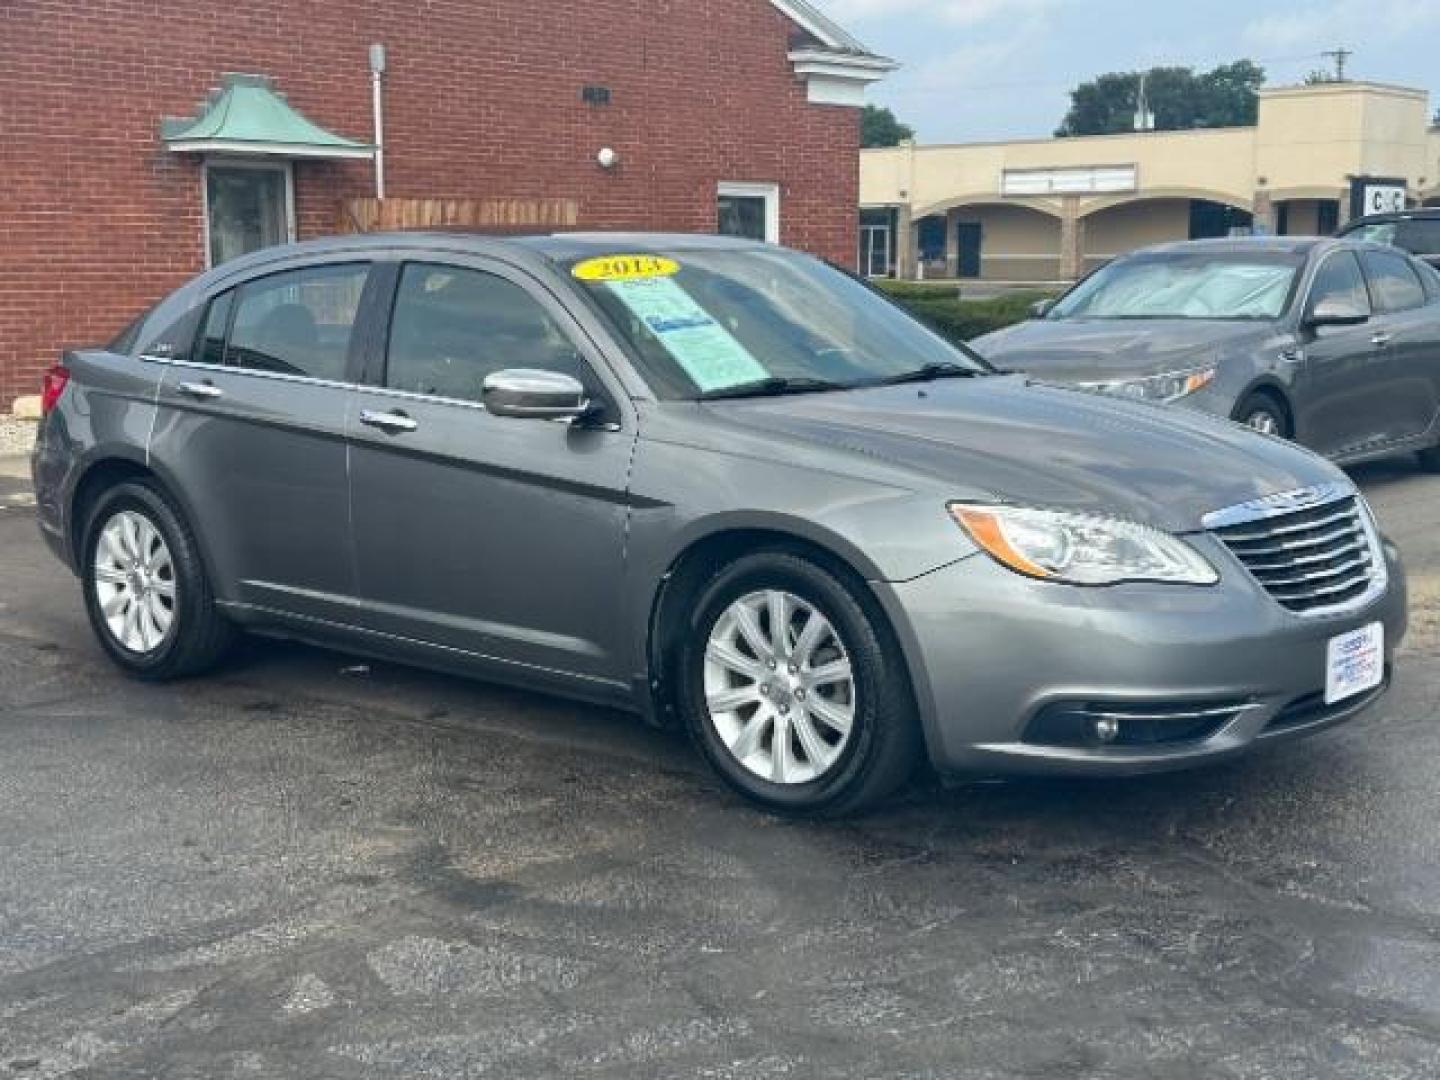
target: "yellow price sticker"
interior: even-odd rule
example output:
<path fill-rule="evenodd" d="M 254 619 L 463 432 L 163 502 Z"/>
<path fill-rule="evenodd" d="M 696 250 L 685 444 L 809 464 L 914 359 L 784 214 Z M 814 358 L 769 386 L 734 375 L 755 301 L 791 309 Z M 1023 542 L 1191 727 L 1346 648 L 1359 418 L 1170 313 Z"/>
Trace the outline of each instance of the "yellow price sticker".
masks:
<path fill-rule="evenodd" d="M 579 280 L 591 282 L 609 282 L 673 276 L 679 272 L 681 266 L 674 260 L 660 256 L 642 255 L 611 255 L 589 259 L 578 263 L 572 269 L 571 274 Z"/>

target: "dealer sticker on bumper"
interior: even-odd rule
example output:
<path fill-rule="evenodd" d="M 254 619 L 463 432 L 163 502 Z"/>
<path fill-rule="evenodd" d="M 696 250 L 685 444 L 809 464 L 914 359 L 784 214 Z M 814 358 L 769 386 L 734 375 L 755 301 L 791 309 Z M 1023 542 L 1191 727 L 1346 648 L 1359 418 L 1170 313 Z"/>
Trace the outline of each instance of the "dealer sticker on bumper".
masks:
<path fill-rule="evenodd" d="M 1328 706 L 1378 686 L 1383 679 L 1384 659 L 1384 628 L 1382 623 L 1376 622 L 1330 639 L 1328 643 L 1325 702 Z"/>

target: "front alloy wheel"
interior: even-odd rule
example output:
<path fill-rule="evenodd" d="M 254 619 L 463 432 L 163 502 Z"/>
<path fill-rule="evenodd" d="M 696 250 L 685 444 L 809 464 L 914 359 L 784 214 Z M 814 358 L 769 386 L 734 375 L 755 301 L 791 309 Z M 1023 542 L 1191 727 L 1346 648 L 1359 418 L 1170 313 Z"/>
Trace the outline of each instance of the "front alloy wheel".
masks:
<path fill-rule="evenodd" d="M 856 812 L 883 798 L 909 777 L 921 753 L 920 729 L 904 661 L 878 605 L 860 578 L 823 566 L 794 550 L 757 550 L 717 569 L 687 605 L 690 613 L 677 658 L 676 702 L 697 744 L 720 776 L 739 792 L 772 810 L 803 815 L 839 815 Z"/>
<path fill-rule="evenodd" d="M 856 706 L 855 680 L 849 653 L 832 623 L 810 603 L 788 591 L 773 588 L 739 597 L 725 610 L 711 631 L 706 651 L 704 678 L 709 719 L 729 753 L 745 768 L 760 778 L 782 785 L 804 784 L 819 779 L 837 763 L 851 738 Z"/>

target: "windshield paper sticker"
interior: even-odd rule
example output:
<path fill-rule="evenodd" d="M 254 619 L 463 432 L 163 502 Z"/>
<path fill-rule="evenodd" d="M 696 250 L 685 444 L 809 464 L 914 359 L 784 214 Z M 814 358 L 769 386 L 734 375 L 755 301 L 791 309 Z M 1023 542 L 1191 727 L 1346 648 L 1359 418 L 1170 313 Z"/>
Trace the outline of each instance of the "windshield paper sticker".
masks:
<path fill-rule="evenodd" d="M 665 257 L 646 255 L 611 255 L 578 262 L 571 270 L 572 275 L 579 280 L 590 282 L 611 282 L 637 280 L 674 276 L 681 268 L 676 261 Z"/>
<path fill-rule="evenodd" d="M 644 323 L 702 392 L 724 389 L 765 379 L 769 373 L 730 332 L 692 299 L 681 287 L 668 277 L 649 277 L 635 280 L 610 280 L 607 285 L 632 313 Z"/>

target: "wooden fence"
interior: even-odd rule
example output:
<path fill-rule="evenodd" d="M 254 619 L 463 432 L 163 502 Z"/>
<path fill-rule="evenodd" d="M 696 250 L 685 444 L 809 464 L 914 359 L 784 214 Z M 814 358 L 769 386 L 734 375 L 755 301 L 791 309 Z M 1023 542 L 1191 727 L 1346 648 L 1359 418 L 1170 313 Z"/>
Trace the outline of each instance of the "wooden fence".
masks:
<path fill-rule="evenodd" d="M 341 200 L 338 228 L 341 233 L 366 233 L 375 231 L 468 228 L 502 231 L 543 230 L 573 228 L 579 220 L 579 205 L 576 200 L 557 198 L 497 198 L 472 199 L 362 198 Z"/>

